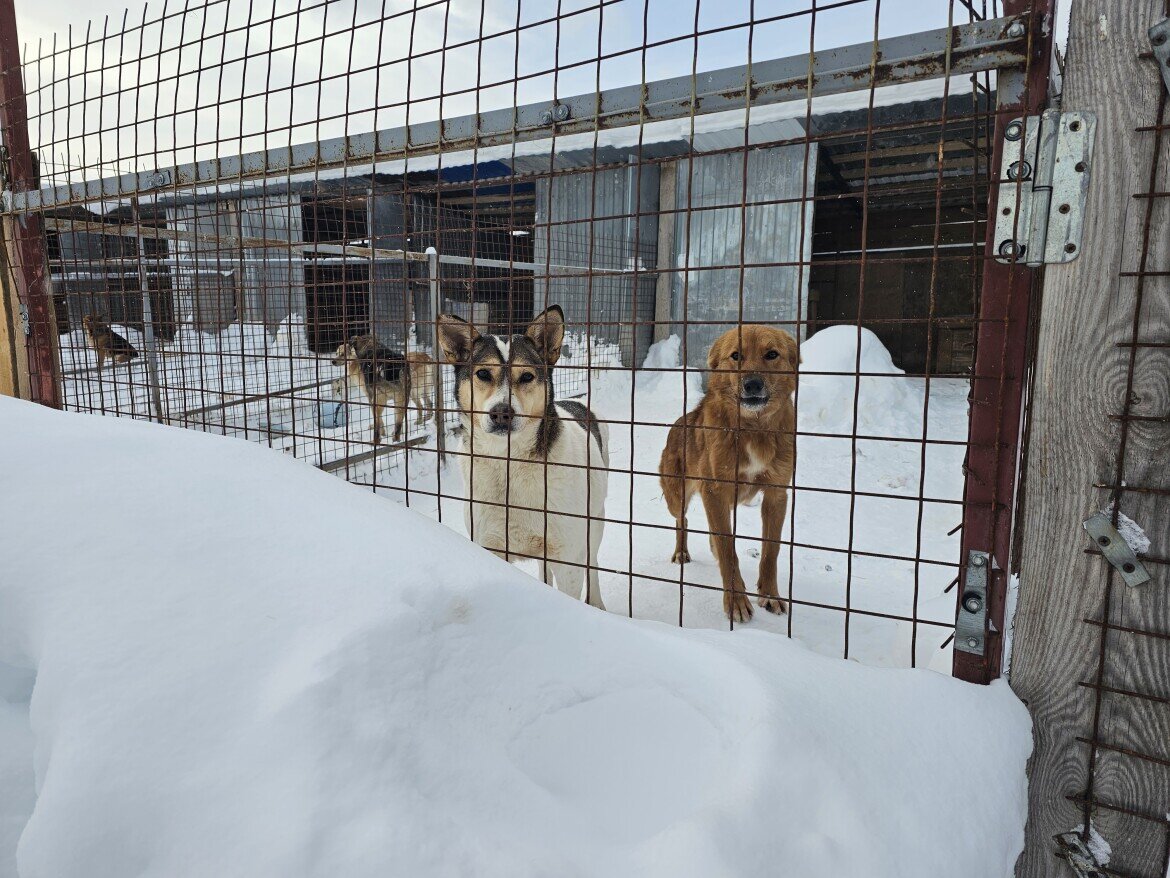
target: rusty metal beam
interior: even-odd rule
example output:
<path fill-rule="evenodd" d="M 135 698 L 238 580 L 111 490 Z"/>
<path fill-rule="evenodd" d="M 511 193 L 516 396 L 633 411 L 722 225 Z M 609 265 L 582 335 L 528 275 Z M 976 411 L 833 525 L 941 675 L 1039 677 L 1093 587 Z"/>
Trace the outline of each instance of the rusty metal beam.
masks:
<path fill-rule="evenodd" d="M 52 206 L 169 192 L 201 186 L 239 185 L 242 181 L 341 168 L 509 144 L 638 125 L 721 112 L 742 111 L 749 95 L 752 108 L 830 95 L 1022 65 L 1028 56 L 1027 15 L 1009 16 L 805 54 L 563 98 L 556 100 L 308 143 L 43 189 L 35 192 L 12 191 L 7 208 L 19 212 L 41 210 Z"/>
<path fill-rule="evenodd" d="M 1008 264 L 995 261 L 994 241 L 990 234 L 986 242 L 978 321 L 975 373 L 972 383 L 964 515 L 960 557 L 967 558 L 971 551 L 987 552 L 992 560 L 987 586 L 987 634 L 982 655 L 955 650 L 953 676 L 983 684 L 999 677 L 1002 666 L 1006 600 L 1009 577 L 1013 571 L 1012 542 L 1019 455 L 1022 440 L 1024 403 L 1030 359 L 1029 330 L 1037 271 L 1020 262 Z M 1038 113 L 1047 106 L 1052 46 L 1054 0 L 1006 0 L 1007 11 L 1027 13 L 1028 57 L 1026 67 L 999 71 L 993 154 L 989 162 L 993 174 L 1001 165 L 1007 124 L 1018 116 Z M 1010 181 L 993 179 L 989 194 L 989 215 L 996 210 L 1000 185 L 1017 185 Z"/>
<path fill-rule="evenodd" d="M 12 321 L 18 344 L 23 337 L 28 366 L 30 399 L 53 408 L 60 408 L 56 330 L 43 228 L 39 216 L 33 214 L 13 218 L 4 223 L 4 245 L 8 251 L 7 269 L 11 271 L 20 317 Z M 0 0 L 0 122 L 4 151 L 0 163 L 5 188 L 16 197 L 37 189 L 38 179 L 36 160 L 29 142 L 27 105 L 20 61 L 20 50 L 13 0 Z"/>

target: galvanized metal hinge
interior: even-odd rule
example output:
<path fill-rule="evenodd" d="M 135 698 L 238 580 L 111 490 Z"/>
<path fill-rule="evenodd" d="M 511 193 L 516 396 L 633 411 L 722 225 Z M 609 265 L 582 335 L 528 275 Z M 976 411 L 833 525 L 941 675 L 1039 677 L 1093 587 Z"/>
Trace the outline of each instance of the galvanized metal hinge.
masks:
<path fill-rule="evenodd" d="M 1170 19 L 1166 19 L 1148 29 L 1148 33 L 1154 57 L 1159 67 L 1160 74 L 1166 88 L 1170 91 Z"/>
<path fill-rule="evenodd" d="M 1113 526 L 1110 515 L 1105 512 L 1099 512 L 1084 521 L 1083 526 L 1105 558 L 1121 575 L 1126 584 L 1132 587 L 1140 586 L 1150 581 L 1151 576 L 1133 549 L 1117 529 Z"/>
<path fill-rule="evenodd" d="M 28 306 L 23 303 L 18 303 L 18 310 L 22 332 L 26 336 L 31 336 L 31 326 Z"/>
<path fill-rule="evenodd" d="M 956 621 L 954 648 L 959 651 L 984 656 L 987 628 L 987 605 L 990 558 L 989 553 L 973 550 L 968 553 L 965 581 Z"/>
<path fill-rule="evenodd" d="M 1080 112 L 1062 113 L 1054 108 L 1039 115 L 1014 119 L 1006 126 L 999 180 L 994 246 L 996 257 L 1001 263 L 1019 262 L 1030 267 L 1069 262 L 1079 256 L 1090 173 L 1096 122 L 1095 114 Z"/>

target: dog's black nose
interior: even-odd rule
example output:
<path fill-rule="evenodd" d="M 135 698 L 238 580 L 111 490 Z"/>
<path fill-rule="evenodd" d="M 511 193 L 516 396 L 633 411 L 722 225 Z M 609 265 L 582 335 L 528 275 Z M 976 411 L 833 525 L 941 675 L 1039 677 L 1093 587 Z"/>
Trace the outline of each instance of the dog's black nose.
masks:
<path fill-rule="evenodd" d="M 757 376 L 751 376 L 744 379 L 742 383 L 743 394 L 748 397 L 757 397 L 764 395 L 765 387 L 763 379 Z"/>
<path fill-rule="evenodd" d="M 515 414 L 514 409 L 509 405 L 505 403 L 500 403 L 493 406 L 488 412 L 490 420 L 493 426 L 503 428 L 510 428 Z"/>

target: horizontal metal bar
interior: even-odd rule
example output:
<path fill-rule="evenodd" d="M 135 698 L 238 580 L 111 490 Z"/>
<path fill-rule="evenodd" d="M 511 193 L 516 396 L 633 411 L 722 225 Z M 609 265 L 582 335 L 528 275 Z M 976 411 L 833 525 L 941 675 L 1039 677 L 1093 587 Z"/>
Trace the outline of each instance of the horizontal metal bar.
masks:
<path fill-rule="evenodd" d="M 1082 681 L 1078 685 L 1082 687 L 1093 689 L 1102 692 L 1149 701 L 1151 702 L 1170 705 L 1170 698 L 1166 697 L 1108 685 Z"/>
<path fill-rule="evenodd" d="M 443 152 L 461 151 L 569 135 L 743 109 L 891 85 L 1026 65 L 1029 17 L 1022 15 L 982 21 L 761 62 L 627 86 L 545 102 L 255 152 L 30 191 L 5 193 L 6 209 L 18 213 L 78 202 L 108 200 L 279 176 L 353 166 Z"/>
<path fill-rule="evenodd" d="M 1170 816 L 1143 811 L 1104 801 L 1098 798 L 1087 798 L 1081 794 L 1068 794 L 1065 799 L 1081 807 L 1088 806 L 1092 808 L 1101 808 L 1144 820 L 1161 824 L 1170 828 Z"/>
<path fill-rule="evenodd" d="M 201 415 L 275 398 L 287 396 L 329 384 L 334 379 L 324 379 L 319 381 L 288 388 L 253 394 L 246 394 L 235 400 L 183 411 L 178 417 L 172 420 L 185 420 Z"/>
<path fill-rule="evenodd" d="M 215 259 L 218 252 L 223 254 L 219 261 L 235 265 L 241 261 L 234 253 L 241 249 L 283 249 L 290 254 L 340 256 L 363 260 L 426 262 L 426 252 L 348 245 L 339 245 L 253 237 L 237 237 L 130 223 L 106 223 L 45 217 L 44 223 L 47 229 L 60 232 L 92 232 L 130 238 L 139 237 L 215 245 L 215 249 L 208 252 L 161 257 L 145 257 L 150 264 L 177 263 Z M 446 264 L 534 271 L 549 269 L 596 274 L 633 274 L 635 269 L 620 269 L 504 260 L 481 257 L 467 257 L 439 253 L 440 264 Z M 120 262 L 136 267 L 138 259 L 103 259 L 99 260 L 60 260 L 69 265 L 110 264 Z M 271 258 L 265 257 L 244 260 L 288 262 L 284 255 Z M 638 269 L 643 276 L 657 273 L 652 268 Z"/>
<path fill-rule="evenodd" d="M 1084 618 L 1082 621 L 1087 624 L 1111 630 L 1159 639 L 1170 640 L 1170 632 L 1164 632 L 1119 625 L 1089 618 Z"/>
<path fill-rule="evenodd" d="M 275 248 L 293 252 L 348 256 L 368 259 L 372 256 L 390 259 L 425 262 L 427 254 L 410 251 L 349 245 L 335 245 L 280 239 L 223 235 L 132 223 L 110 223 L 46 217 L 43 223 L 48 230 L 60 232 L 90 232 L 128 238 L 138 237 L 189 243 L 213 245 L 212 253 L 226 251 L 225 259 L 235 260 L 232 253 L 243 248 L 263 249 Z M 159 262 L 161 258 L 147 257 L 149 262 Z"/>
<path fill-rule="evenodd" d="M 420 436 L 398 443 L 379 447 L 354 455 L 322 463 L 317 465 L 319 469 L 331 473 L 349 466 L 356 466 L 370 461 L 378 457 L 421 445 L 428 440 L 428 436 Z"/>
<path fill-rule="evenodd" d="M 1133 758 L 1168 767 L 1170 767 L 1170 759 L 1152 754 L 1145 753 L 1134 749 L 1106 742 L 1097 741 L 1078 735 L 1075 740 L 1080 743 L 1103 750 L 1118 753 Z"/>

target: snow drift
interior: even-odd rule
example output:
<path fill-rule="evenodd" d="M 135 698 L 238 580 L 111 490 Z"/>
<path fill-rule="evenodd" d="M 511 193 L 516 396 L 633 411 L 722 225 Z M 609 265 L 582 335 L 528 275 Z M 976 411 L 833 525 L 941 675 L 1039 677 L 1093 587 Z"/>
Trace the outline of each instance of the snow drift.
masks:
<path fill-rule="evenodd" d="M 4 689 L 0 780 L 35 768 L 36 796 L 2 796 L 0 828 L 25 821 L 14 860 L 23 878 L 155 876 L 771 875 L 1007 877 L 1023 841 L 1028 714 L 1004 684 L 980 689 L 928 671 L 880 670 L 819 656 L 773 633 L 683 630 L 609 615 L 565 598 L 444 528 L 406 509 L 250 443 L 119 419 L 66 415 L 0 397 L 0 456 L 22 464 L 1 473 L 0 678 L 27 681 Z M 0 849 L 0 871 L 12 869 L 13 851 Z M 963 790 L 963 819 L 955 818 L 954 791 Z"/>
<path fill-rule="evenodd" d="M 854 326 L 832 326 L 818 331 L 801 345 L 802 360 L 798 404 L 802 429 L 814 432 L 848 435 L 854 434 L 903 438 L 921 438 L 924 405 L 923 394 L 904 378 L 904 371 L 895 366 L 888 351 L 872 331 Z M 855 398 L 857 411 L 856 422 L 854 416 Z"/>

